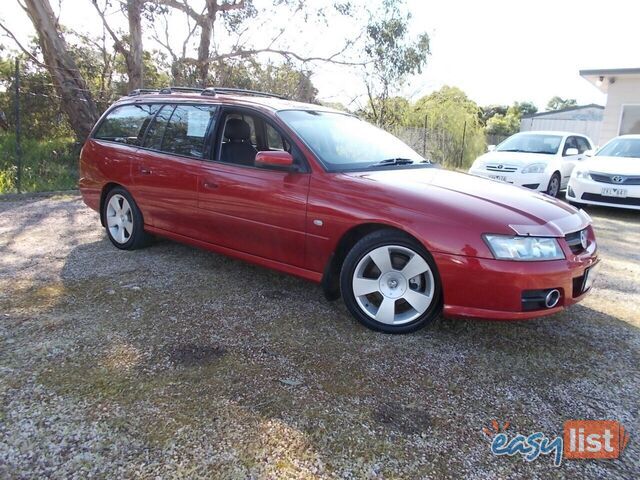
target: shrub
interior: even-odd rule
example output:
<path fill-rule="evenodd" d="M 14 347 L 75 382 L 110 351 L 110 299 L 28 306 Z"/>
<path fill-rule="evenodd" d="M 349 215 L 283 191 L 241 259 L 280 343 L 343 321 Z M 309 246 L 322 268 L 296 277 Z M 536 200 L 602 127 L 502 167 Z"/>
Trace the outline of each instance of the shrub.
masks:
<path fill-rule="evenodd" d="M 33 192 L 71 189 L 76 187 L 78 178 L 78 161 L 79 147 L 72 138 L 63 137 L 51 139 L 25 139 L 21 141 L 22 165 L 21 192 Z M 2 134 L 0 138 L 0 194 L 17 191 L 17 167 L 15 134 Z"/>

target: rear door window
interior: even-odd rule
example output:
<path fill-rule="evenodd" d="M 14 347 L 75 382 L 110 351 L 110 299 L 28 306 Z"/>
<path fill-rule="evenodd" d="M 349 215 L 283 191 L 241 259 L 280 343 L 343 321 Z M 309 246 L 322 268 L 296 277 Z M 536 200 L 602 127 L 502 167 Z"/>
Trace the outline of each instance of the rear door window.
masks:
<path fill-rule="evenodd" d="M 169 119 L 164 132 L 161 149 L 166 152 L 181 155 L 199 158 L 205 158 L 205 138 L 209 130 L 212 119 L 216 110 L 216 106 L 206 105 L 199 106 L 195 105 L 179 105 L 175 107 Z"/>
<path fill-rule="evenodd" d="M 143 140 L 145 132 L 154 115 L 159 109 L 161 105 L 153 104 L 136 104 L 134 105 L 125 105 L 114 108 L 100 124 L 94 135 L 96 139 L 112 141 L 131 145 L 140 146 Z"/>

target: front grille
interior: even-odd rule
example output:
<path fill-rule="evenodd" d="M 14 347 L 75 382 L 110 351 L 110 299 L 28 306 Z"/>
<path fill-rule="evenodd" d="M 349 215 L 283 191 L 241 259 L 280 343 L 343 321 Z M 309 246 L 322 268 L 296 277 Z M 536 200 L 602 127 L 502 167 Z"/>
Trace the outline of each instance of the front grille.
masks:
<path fill-rule="evenodd" d="M 580 254 L 585 250 L 582 245 L 581 240 L 581 233 L 583 230 L 578 231 L 570 233 L 565 235 L 565 239 L 572 253 L 576 254 Z"/>
<path fill-rule="evenodd" d="M 640 198 L 636 198 L 630 197 L 625 198 L 606 196 L 598 194 L 588 193 L 583 193 L 581 199 L 585 200 L 589 200 L 599 202 L 615 204 L 619 205 L 640 206 Z"/>
<path fill-rule="evenodd" d="M 518 167 L 500 164 L 495 164 L 493 165 L 488 165 L 486 166 L 486 170 L 490 171 L 499 172 L 514 173 L 513 172 L 517 171 Z"/>
<path fill-rule="evenodd" d="M 594 172 L 590 172 L 590 176 L 594 181 L 602 183 L 614 184 L 619 185 L 640 185 L 640 176 L 635 176 L 613 175 Z M 614 181 L 613 178 L 616 177 L 620 177 L 623 181 Z"/>

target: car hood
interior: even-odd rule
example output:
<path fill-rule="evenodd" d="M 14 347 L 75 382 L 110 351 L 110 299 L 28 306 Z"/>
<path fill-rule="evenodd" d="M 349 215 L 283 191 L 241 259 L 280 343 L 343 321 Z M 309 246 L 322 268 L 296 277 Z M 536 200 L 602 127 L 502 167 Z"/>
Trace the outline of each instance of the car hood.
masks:
<path fill-rule="evenodd" d="M 595 172 L 616 175 L 640 175 L 640 158 L 611 157 L 607 156 L 595 156 L 579 164 L 579 166 Z"/>
<path fill-rule="evenodd" d="M 347 175 L 373 182 L 396 202 L 401 201 L 406 205 L 420 205 L 420 210 L 428 209 L 428 214 L 433 218 L 437 216 L 446 222 L 452 217 L 463 218 L 470 228 L 475 227 L 496 233 L 508 233 L 522 235 L 545 236 L 561 236 L 584 228 L 592 221 L 587 214 L 555 198 L 523 188 L 470 175 L 437 168 L 416 169 L 406 169 L 351 173 Z"/>
<path fill-rule="evenodd" d="M 520 152 L 505 152 L 493 151 L 482 155 L 474 162 L 474 166 L 479 167 L 489 164 L 502 163 L 506 165 L 523 166 L 535 163 L 543 163 L 548 161 L 554 156 L 549 154 L 528 153 Z"/>

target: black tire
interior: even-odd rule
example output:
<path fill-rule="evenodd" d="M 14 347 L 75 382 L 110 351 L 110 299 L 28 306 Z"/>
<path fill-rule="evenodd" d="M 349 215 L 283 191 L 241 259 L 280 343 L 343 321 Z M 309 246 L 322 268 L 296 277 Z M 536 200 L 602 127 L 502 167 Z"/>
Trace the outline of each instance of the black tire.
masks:
<path fill-rule="evenodd" d="M 366 327 L 376 331 L 396 334 L 413 332 L 431 323 L 436 319 L 442 308 L 442 292 L 440 279 L 435 262 L 427 250 L 419 243 L 409 236 L 396 230 L 384 229 L 373 232 L 359 240 L 349 252 L 343 263 L 340 276 L 340 287 L 343 300 L 347 308 L 354 317 Z M 393 325 L 377 321 L 360 307 L 353 290 L 353 280 L 356 269 L 365 256 L 376 249 L 385 246 L 398 246 L 407 248 L 420 256 L 427 263 L 433 278 L 431 302 L 426 310 L 421 315 L 407 323 Z M 394 301 L 394 313 L 398 307 L 397 300 L 402 300 L 399 298 Z M 381 291 L 374 294 L 381 295 Z"/>
<path fill-rule="evenodd" d="M 134 250 L 146 246 L 150 237 L 144 230 L 144 220 L 141 212 L 133 198 L 127 190 L 121 187 L 115 187 L 109 191 L 105 199 L 101 213 L 108 238 L 115 247 L 124 250 Z M 130 213 L 126 213 L 127 220 L 130 220 L 133 226 L 131 232 L 125 231 L 124 241 L 119 241 L 113 234 L 108 222 L 109 206 L 112 199 L 117 196 L 123 197 L 128 203 L 130 207 Z"/>
<path fill-rule="evenodd" d="M 561 187 L 561 177 L 558 172 L 554 172 L 550 179 L 546 192 L 549 195 L 553 197 L 558 197 Z"/>

